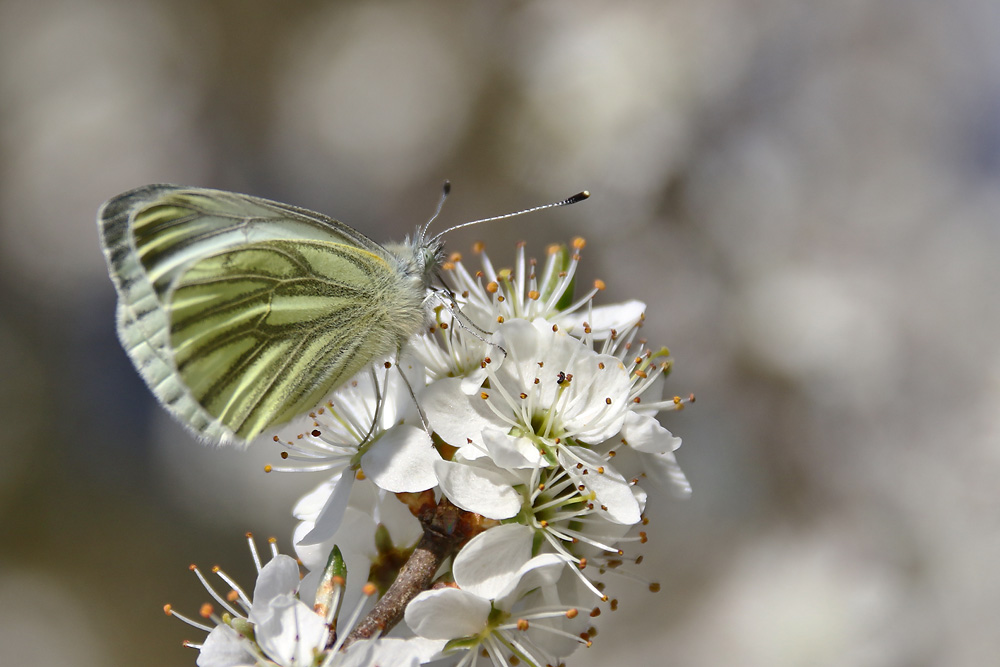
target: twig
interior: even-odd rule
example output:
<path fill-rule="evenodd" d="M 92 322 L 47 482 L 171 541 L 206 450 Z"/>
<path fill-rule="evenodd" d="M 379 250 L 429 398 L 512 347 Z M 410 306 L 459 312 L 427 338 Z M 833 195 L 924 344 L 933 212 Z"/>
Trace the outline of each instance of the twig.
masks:
<path fill-rule="evenodd" d="M 389 588 L 369 614 L 356 625 L 344 642 L 343 649 L 356 641 L 387 633 L 402 619 L 406 606 L 416 595 L 430 587 L 434 576 L 446 559 L 454 554 L 463 543 L 485 528 L 484 519 L 479 515 L 461 510 L 444 498 L 435 504 L 433 493 L 429 491 L 421 494 L 397 494 L 421 522 L 424 530 L 423 536 Z"/>

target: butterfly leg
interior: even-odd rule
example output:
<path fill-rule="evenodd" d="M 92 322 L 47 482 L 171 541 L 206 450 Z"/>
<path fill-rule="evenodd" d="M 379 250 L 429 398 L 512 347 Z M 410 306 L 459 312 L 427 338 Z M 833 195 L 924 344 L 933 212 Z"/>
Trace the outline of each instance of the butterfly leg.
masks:
<path fill-rule="evenodd" d="M 463 314 L 453 292 L 449 289 L 444 289 L 432 288 L 435 294 L 440 297 L 443 305 L 453 317 L 456 324 L 464 329 L 477 339 L 489 346 L 496 347 L 506 357 L 508 352 L 500 345 L 488 339 L 493 333 L 482 328 Z"/>
<path fill-rule="evenodd" d="M 425 430 L 429 436 L 432 432 L 427 418 L 416 397 L 414 389 L 405 374 L 400 363 L 402 352 L 401 346 L 397 351 L 396 360 L 397 369 L 411 397 L 416 408 L 424 430 Z"/>

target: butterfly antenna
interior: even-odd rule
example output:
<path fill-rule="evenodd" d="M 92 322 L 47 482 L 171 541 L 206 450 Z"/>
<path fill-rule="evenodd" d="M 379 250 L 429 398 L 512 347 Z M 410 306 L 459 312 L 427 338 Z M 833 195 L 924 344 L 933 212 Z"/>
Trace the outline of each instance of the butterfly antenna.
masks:
<path fill-rule="evenodd" d="M 589 191 L 583 191 L 561 201 L 533 207 L 502 215 L 485 218 L 464 223 L 451 227 L 438 234 L 427 243 L 432 244 L 446 234 L 452 231 L 465 227 L 477 224 L 510 218 L 546 209 L 565 206 L 580 202 L 590 197 Z"/>
<path fill-rule="evenodd" d="M 445 202 L 450 193 L 451 187 L 450 181 L 445 180 L 443 184 L 440 198 L 435 211 L 429 220 L 425 224 L 421 230 L 420 235 L 420 245 L 423 245 L 423 241 L 426 237 L 427 231 L 429 227 L 439 215 L 443 208 Z"/>

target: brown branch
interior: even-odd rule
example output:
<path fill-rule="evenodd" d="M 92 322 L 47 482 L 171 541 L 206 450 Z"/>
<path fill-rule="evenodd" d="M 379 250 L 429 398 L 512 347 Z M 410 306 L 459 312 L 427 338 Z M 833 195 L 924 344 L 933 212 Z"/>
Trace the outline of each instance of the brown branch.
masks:
<path fill-rule="evenodd" d="M 406 606 L 416 595 L 430 587 L 434 576 L 444 561 L 456 552 L 463 543 L 485 528 L 483 517 L 460 509 L 453 505 L 445 498 L 435 504 L 433 493 L 428 491 L 421 494 L 397 494 L 400 498 L 420 520 L 424 530 L 423 536 L 389 588 L 369 614 L 356 625 L 344 642 L 343 649 L 358 640 L 389 632 L 403 617 Z"/>

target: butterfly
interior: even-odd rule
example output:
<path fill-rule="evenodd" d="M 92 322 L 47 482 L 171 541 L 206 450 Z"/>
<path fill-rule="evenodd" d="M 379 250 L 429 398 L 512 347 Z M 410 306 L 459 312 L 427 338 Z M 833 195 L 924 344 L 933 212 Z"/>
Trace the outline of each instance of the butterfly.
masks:
<path fill-rule="evenodd" d="M 98 212 L 98 225 L 109 272 L 118 293 L 117 328 L 122 345 L 150 389 L 167 410 L 198 437 L 213 444 L 246 444 L 265 431 L 313 409 L 323 398 L 375 360 L 399 351 L 424 326 L 432 279 L 444 259 L 443 232 L 428 240 L 426 224 L 402 244 L 380 245 L 353 228 L 318 212 L 247 195 L 211 189 L 155 184 L 131 190 L 106 201 Z M 467 223 L 446 230 L 583 200 L 590 195 L 584 192 L 557 203 Z"/>

